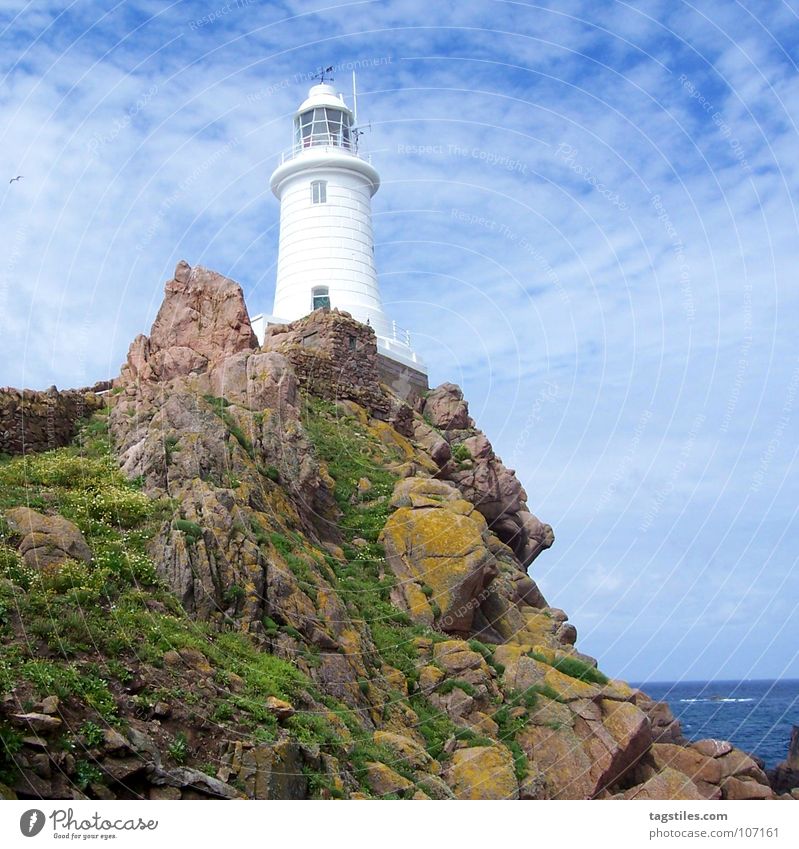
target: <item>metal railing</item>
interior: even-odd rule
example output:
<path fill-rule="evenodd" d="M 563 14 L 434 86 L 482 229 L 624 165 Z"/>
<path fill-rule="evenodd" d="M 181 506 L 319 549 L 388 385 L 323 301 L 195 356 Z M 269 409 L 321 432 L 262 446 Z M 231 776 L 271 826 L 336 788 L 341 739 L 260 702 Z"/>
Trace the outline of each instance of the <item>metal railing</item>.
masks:
<path fill-rule="evenodd" d="M 371 163 L 371 155 L 364 156 L 359 153 L 357 140 L 353 140 L 341 142 L 334 142 L 329 139 L 306 139 L 299 143 L 295 142 L 291 147 L 281 152 L 281 164 L 295 157 L 308 150 L 321 150 L 325 152 L 345 153 L 365 160 Z"/>
<path fill-rule="evenodd" d="M 411 336 L 409 331 L 397 325 L 396 321 L 384 321 L 368 319 L 366 323 L 371 326 L 377 335 L 384 338 L 391 339 L 410 348 L 411 346 Z"/>

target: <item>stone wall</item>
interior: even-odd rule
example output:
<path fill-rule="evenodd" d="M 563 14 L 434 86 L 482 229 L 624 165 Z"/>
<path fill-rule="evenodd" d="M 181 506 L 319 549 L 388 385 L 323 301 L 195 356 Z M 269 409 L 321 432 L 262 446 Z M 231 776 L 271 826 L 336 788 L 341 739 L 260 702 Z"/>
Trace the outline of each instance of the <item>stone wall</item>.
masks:
<path fill-rule="evenodd" d="M 49 450 L 67 445 L 75 435 L 78 421 L 103 405 L 102 399 L 92 392 L 81 390 L 68 390 L 60 392 L 54 386 L 46 391 L 20 390 L 8 387 L 0 388 L 0 453 L 15 455 Z"/>
<path fill-rule="evenodd" d="M 267 330 L 263 349 L 282 353 L 291 364 L 301 387 L 307 391 L 329 400 L 352 400 L 364 406 L 377 418 L 385 419 L 389 413 L 389 403 L 380 389 L 381 376 L 378 364 L 376 338 L 372 328 L 353 319 L 348 313 L 336 310 L 320 309 L 305 317 L 286 325 L 272 325 Z"/>
<path fill-rule="evenodd" d="M 378 354 L 377 363 L 380 380 L 390 388 L 394 394 L 413 406 L 429 392 L 428 376 L 417 370 L 408 367 L 383 355 Z"/>

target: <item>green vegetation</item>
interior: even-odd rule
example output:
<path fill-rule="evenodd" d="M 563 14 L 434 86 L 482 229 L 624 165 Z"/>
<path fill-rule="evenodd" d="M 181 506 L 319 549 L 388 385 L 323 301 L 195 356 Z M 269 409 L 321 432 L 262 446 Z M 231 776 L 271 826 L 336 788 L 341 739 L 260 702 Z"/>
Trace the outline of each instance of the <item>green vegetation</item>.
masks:
<path fill-rule="evenodd" d="M 94 765 L 84 760 L 80 760 L 76 762 L 75 773 L 75 782 L 80 790 L 85 791 L 90 784 L 102 782 L 103 777 L 101 771 Z"/>
<path fill-rule="evenodd" d="M 184 764 L 187 759 L 189 751 L 188 741 L 186 735 L 181 732 L 171 742 L 167 749 L 168 754 L 176 764 Z"/>
<path fill-rule="evenodd" d="M 506 702 L 494 713 L 493 718 L 499 728 L 498 739 L 511 751 L 514 761 L 514 771 L 519 782 L 526 777 L 528 770 L 527 757 L 516 739 L 517 734 L 524 728 L 528 720 L 527 714 L 520 711 L 518 716 L 512 716 L 513 705 Z"/>
<path fill-rule="evenodd" d="M 420 694 L 415 694 L 409 698 L 410 705 L 420 719 L 416 729 L 425 740 L 427 752 L 437 760 L 442 760 L 445 756 L 444 747 L 447 741 L 458 732 L 457 726 L 442 712 L 431 705 L 428 700 Z"/>
<path fill-rule="evenodd" d="M 458 728 L 455 733 L 456 740 L 467 743 L 471 747 L 477 747 L 490 746 L 494 744 L 492 740 L 483 736 L 468 728 Z"/>
<path fill-rule="evenodd" d="M 452 455 L 453 459 L 460 463 L 462 463 L 473 459 L 471 453 L 465 444 L 460 443 L 452 446 Z"/>
<path fill-rule="evenodd" d="M 444 680 L 438 688 L 438 692 L 443 695 L 450 694 L 455 688 L 459 689 L 473 698 L 476 694 L 476 689 L 469 683 L 459 679 L 448 678 Z"/>
<path fill-rule="evenodd" d="M 213 411 L 224 423 L 229 432 L 238 442 L 251 459 L 255 460 L 255 452 L 252 443 L 247 437 L 234 417 L 229 410 L 232 405 L 225 399 L 205 394 L 204 399 L 211 407 Z"/>
<path fill-rule="evenodd" d="M 185 519 L 180 518 L 173 521 L 173 527 L 184 534 L 191 542 L 195 542 L 202 538 L 203 534 L 203 529 L 197 524 Z"/>
<path fill-rule="evenodd" d="M 259 467 L 259 471 L 266 477 L 275 483 L 279 483 L 280 477 L 279 470 L 273 465 L 263 467 Z"/>
<path fill-rule="evenodd" d="M 0 783 L 9 784 L 14 782 L 16 770 L 14 759 L 15 754 L 19 751 L 22 745 L 22 734 L 6 725 L 0 724 Z"/>
<path fill-rule="evenodd" d="M 277 737 L 277 721 L 263 706 L 267 695 L 294 701 L 301 698 L 322 698 L 316 686 L 292 663 L 260 650 L 246 634 L 219 630 L 218 626 L 192 620 L 157 580 L 154 567 L 146 553 L 147 542 L 173 511 L 170 503 L 151 500 L 139 490 L 141 483 L 125 481 L 112 460 L 106 433 L 105 414 L 84 426 L 74 446 L 25 458 L 4 458 L 0 463 L 0 508 L 36 503 L 40 509 L 64 514 L 80 527 L 95 555 L 91 565 L 69 561 L 44 575 L 26 566 L 15 549 L 18 542 L 5 521 L 0 520 L 0 625 L 5 643 L 0 658 L 0 696 L 15 687 L 30 690 L 32 699 L 51 695 L 81 703 L 96 717 L 85 720 L 79 733 L 87 746 L 98 745 L 104 723 L 121 723 L 115 694 L 120 684 L 129 678 L 128 665 L 161 667 L 165 651 L 190 649 L 201 653 L 213 668 L 216 680 L 225 681 L 236 675 L 240 681 L 237 694 L 223 693 L 208 704 L 190 689 L 190 683 L 160 696 L 187 704 L 201 703 L 217 721 L 237 721 L 266 741 Z M 309 711 L 291 718 L 292 734 L 305 740 L 328 741 L 335 736 L 328 723 Z M 0 724 L 0 774 L 11 768 L 20 737 L 14 730 Z M 186 519 L 175 518 L 172 526 L 192 540 L 200 539 L 202 528 Z M 82 761 L 77 775 L 85 787 L 98 779 L 91 764 Z M 176 762 L 189 756 L 178 736 L 169 750 Z M 280 625 L 268 617 L 264 622 L 268 634 L 277 635 Z M 155 694 L 140 693 L 135 700 L 142 705 L 152 704 Z M 17 623 L 24 623 L 24 630 L 12 630 L 10 612 L 18 610 Z M 276 537 L 269 541 L 291 552 L 291 542 Z M 41 659 L 38 642 L 45 642 L 52 656 Z M 229 588 L 231 601 L 242 595 L 241 587 Z"/>
<path fill-rule="evenodd" d="M 527 654 L 533 659 L 551 666 L 566 675 L 585 682 L 602 686 L 608 683 L 609 679 L 596 668 L 576 658 L 563 656 L 559 657 L 552 661 L 544 655 L 538 652 L 532 651 Z"/>
<path fill-rule="evenodd" d="M 498 676 L 502 676 L 505 671 L 504 665 L 495 660 L 493 652 L 489 646 L 476 639 L 472 639 L 468 641 L 469 647 L 474 651 L 482 655 L 487 664 L 494 669 Z"/>
<path fill-rule="evenodd" d="M 312 397 L 309 401 L 304 424 L 318 455 L 327 465 L 329 473 L 336 483 L 334 496 L 343 516 L 339 524 L 345 538 L 346 564 L 332 558 L 326 561 L 334 574 L 339 594 L 348 606 L 350 615 L 368 626 L 377 651 L 384 662 L 401 670 L 412 688 L 418 677 L 418 656 L 413 640 L 419 635 L 438 636 L 428 629 L 413 624 L 410 618 L 391 604 L 389 595 L 396 581 L 384 565 L 385 555 L 378 539 L 390 513 L 389 502 L 397 477 L 383 467 L 385 463 L 402 459 L 379 441 L 375 435 L 354 418 L 341 415 L 333 404 Z M 365 476 L 373 486 L 364 494 L 358 490 L 358 481 Z M 356 547 L 352 543 L 356 537 L 366 542 Z"/>
<path fill-rule="evenodd" d="M 178 450 L 177 446 L 179 442 L 179 437 L 172 435 L 174 436 L 169 436 L 164 439 L 165 460 L 167 465 L 171 464 L 174 453 Z"/>
<path fill-rule="evenodd" d="M 93 747 L 98 745 L 103 741 L 104 735 L 102 728 L 91 720 L 84 722 L 80 729 L 80 734 L 85 744 L 89 747 Z"/>

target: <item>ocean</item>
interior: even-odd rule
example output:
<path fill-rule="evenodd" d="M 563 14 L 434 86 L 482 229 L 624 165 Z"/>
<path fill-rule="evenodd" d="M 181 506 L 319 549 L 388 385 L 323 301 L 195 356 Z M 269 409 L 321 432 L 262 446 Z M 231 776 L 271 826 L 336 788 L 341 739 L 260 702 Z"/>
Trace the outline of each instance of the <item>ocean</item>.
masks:
<path fill-rule="evenodd" d="M 680 720 L 684 735 L 690 740 L 713 738 L 728 740 L 742 750 L 756 755 L 764 760 L 768 769 L 786 758 L 793 724 L 799 725 L 799 680 L 785 679 L 774 681 L 762 680 L 654 683 L 635 684 L 653 699 L 667 702 L 675 716 Z"/>

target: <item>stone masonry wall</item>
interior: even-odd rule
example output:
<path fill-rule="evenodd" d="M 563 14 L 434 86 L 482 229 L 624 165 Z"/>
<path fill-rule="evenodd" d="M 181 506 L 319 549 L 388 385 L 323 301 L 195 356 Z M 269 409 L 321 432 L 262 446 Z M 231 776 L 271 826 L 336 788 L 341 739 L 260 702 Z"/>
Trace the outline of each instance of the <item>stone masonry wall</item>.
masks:
<path fill-rule="evenodd" d="M 389 404 L 380 389 L 380 375 L 375 334 L 372 328 L 353 319 L 348 313 L 336 310 L 320 309 L 288 325 L 272 325 L 267 330 L 263 349 L 281 353 L 289 360 L 300 384 L 305 390 L 330 400 L 350 399 L 366 407 L 375 417 L 385 419 L 389 413 Z"/>
<path fill-rule="evenodd" d="M 21 390 L 7 387 L 0 389 L 0 453 L 15 455 L 49 450 L 67 445 L 75 435 L 78 421 L 103 405 L 102 399 L 92 392 L 80 390 L 67 390 L 60 393 L 54 386 L 46 391 Z"/>

